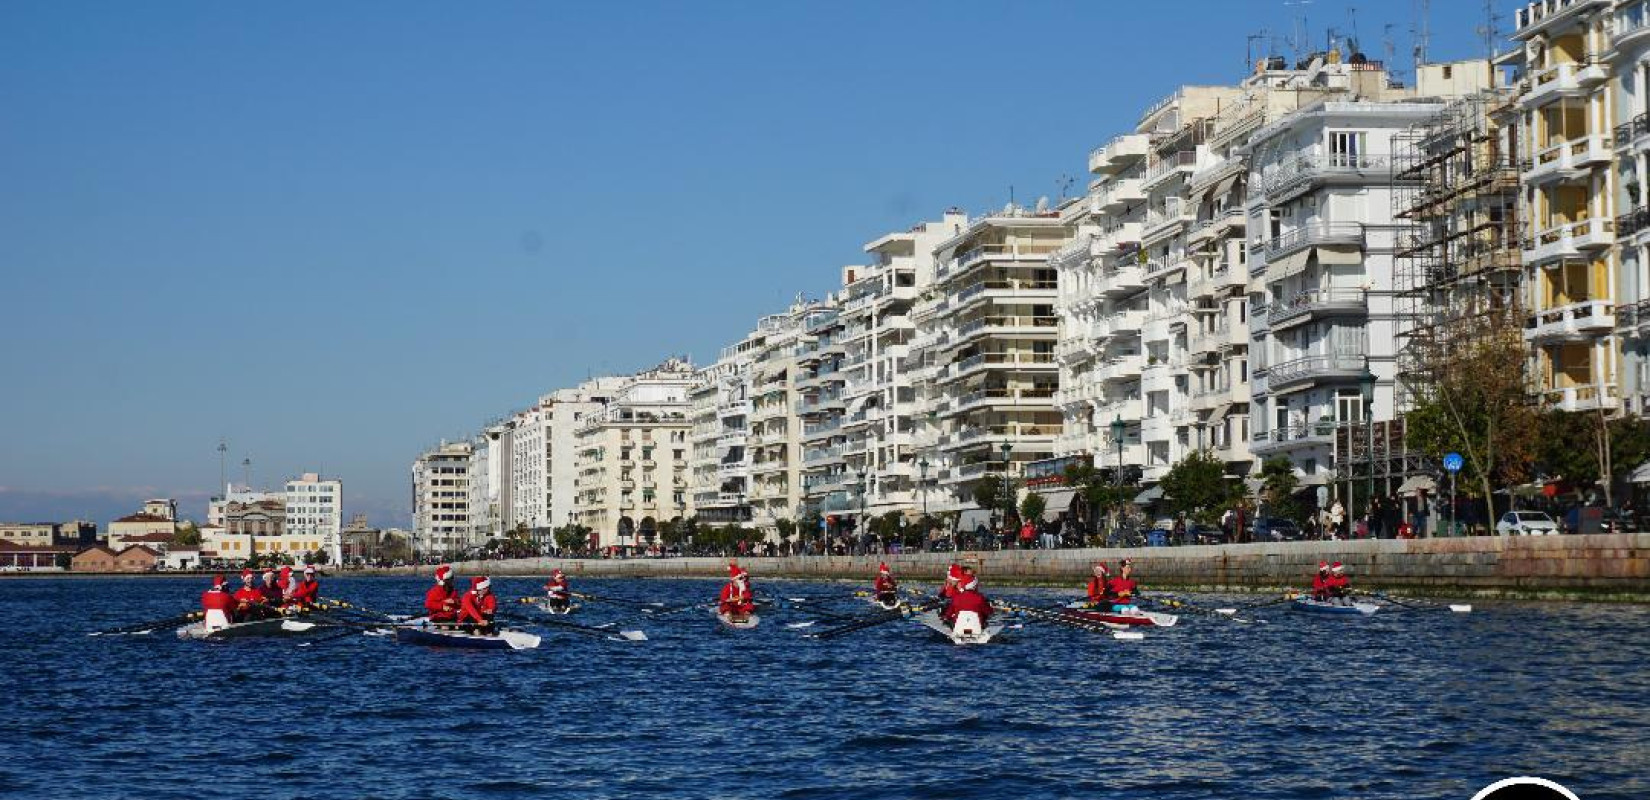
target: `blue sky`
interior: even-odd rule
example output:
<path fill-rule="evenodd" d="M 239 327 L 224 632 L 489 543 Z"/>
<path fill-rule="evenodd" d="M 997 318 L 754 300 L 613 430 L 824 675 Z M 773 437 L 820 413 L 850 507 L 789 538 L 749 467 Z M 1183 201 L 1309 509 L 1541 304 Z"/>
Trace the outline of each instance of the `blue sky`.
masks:
<path fill-rule="evenodd" d="M 318 468 L 344 480 L 347 507 L 388 525 L 408 522 L 408 462 L 422 449 L 587 375 L 643 368 L 674 352 L 703 360 L 799 292 L 824 295 L 869 240 L 957 205 L 975 211 L 1058 193 L 1062 175 L 1083 186 L 1086 152 L 1134 123 L 1140 109 L 1183 83 L 1227 83 L 1241 78 L 1247 33 L 1269 28 L 1283 49 L 1302 12 L 1319 48 L 1328 27 L 1356 28 L 1375 59 L 1388 23 L 1401 70 L 1408 69 L 1410 2 L 934 3 L 229 3 L 203 2 L 0 2 L 0 105 L 0 270 L 8 332 L 0 353 L 0 519 L 113 518 L 146 495 L 174 495 L 197 518 L 218 479 L 217 441 L 228 439 L 233 464 L 250 455 L 255 484 Z M 1481 55 L 1479 1 L 1433 2 L 1431 55 L 1438 60 Z"/>

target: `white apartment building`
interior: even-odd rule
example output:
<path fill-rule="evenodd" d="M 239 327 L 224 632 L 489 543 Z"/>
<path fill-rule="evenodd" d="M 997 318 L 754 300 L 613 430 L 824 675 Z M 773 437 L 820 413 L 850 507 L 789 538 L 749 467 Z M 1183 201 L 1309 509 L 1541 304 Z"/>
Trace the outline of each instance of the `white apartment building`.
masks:
<path fill-rule="evenodd" d="M 858 478 L 847 470 L 845 456 L 847 438 L 843 426 L 846 403 L 844 392 L 846 376 L 843 370 L 847 338 L 845 322 L 833 296 L 827 302 L 828 308 L 809 317 L 796 351 L 796 387 L 798 394 L 796 413 L 801 429 L 802 487 L 806 509 L 839 524 L 858 509 L 857 496 L 849 497 Z"/>
<path fill-rule="evenodd" d="M 283 493 L 256 491 L 247 486 L 230 483 L 225 486 L 224 495 L 209 499 L 206 524 L 220 526 L 225 525 L 225 513 L 229 504 L 234 503 L 248 505 L 268 500 L 285 501 Z"/>
<path fill-rule="evenodd" d="M 694 368 L 685 361 L 674 359 L 623 380 L 623 384 L 599 410 L 586 415 L 576 433 L 577 474 L 574 512 L 579 523 L 592 529 L 592 547 L 641 547 L 657 534 L 660 520 L 690 516 L 694 510 L 688 493 L 690 420 L 688 394 L 697 379 Z"/>
<path fill-rule="evenodd" d="M 787 311 L 760 319 L 756 329 L 764 333 L 763 346 L 752 355 L 749 381 L 751 398 L 750 427 L 747 441 L 750 454 L 749 506 L 751 523 L 771 537 L 780 519 L 798 520 L 804 515 L 801 419 L 798 415 L 798 350 L 811 321 L 828 313 L 823 304 L 798 298 Z"/>
<path fill-rule="evenodd" d="M 332 559 L 330 563 L 337 564 L 342 562 L 341 534 L 342 526 L 342 484 L 338 479 L 324 479 L 317 473 L 303 473 L 297 478 L 287 481 L 284 488 L 285 528 L 288 533 L 308 536 L 319 541 Z"/>
<path fill-rule="evenodd" d="M 549 481 L 548 432 L 548 416 L 541 401 L 529 408 L 515 413 L 503 423 L 510 433 L 507 440 L 511 453 L 509 461 L 510 473 L 505 477 L 511 484 L 511 501 L 508 517 L 503 518 L 503 527 L 510 532 L 524 526 L 527 530 L 543 532 L 556 522 L 550 516 L 547 486 Z"/>
<path fill-rule="evenodd" d="M 415 551 L 421 553 L 457 553 L 482 543 L 478 538 L 472 525 L 470 506 L 470 474 L 473 443 L 465 442 L 442 442 L 435 448 L 420 455 L 413 463 L 411 469 Z"/>
<path fill-rule="evenodd" d="M 1650 193 L 1646 189 L 1650 174 L 1650 0 L 1629 0 L 1615 4 L 1610 30 L 1611 66 L 1613 71 L 1615 126 L 1614 133 L 1615 173 L 1620 176 L 1615 208 L 1619 209 L 1615 224 L 1619 262 L 1614 297 L 1614 315 L 1621 352 L 1619 389 L 1622 408 L 1631 413 L 1650 415 L 1650 249 Z"/>
<path fill-rule="evenodd" d="M 748 441 L 752 411 L 751 367 L 765 340 L 765 333 L 759 328 L 732 345 L 723 348 L 716 363 L 700 371 L 689 394 L 691 422 L 691 484 L 694 506 L 701 521 L 713 524 L 743 523 L 750 518 L 748 503 L 750 491 L 752 456 Z"/>
<path fill-rule="evenodd" d="M 473 438 L 470 465 L 469 504 L 470 524 L 476 538 L 483 542 L 504 535 L 504 527 L 499 494 L 501 479 L 501 445 L 490 429 Z"/>
<path fill-rule="evenodd" d="M 1057 295 L 1055 274 L 1047 259 L 1067 242 L 1067 229 L 1058 212 L 1030 211 L 1011 206 L 1000 212 L 969 220 L 950 212 L 938 227 L 950 235 L 934 247 L 935 279 L 911 313 L 918 333 L 908 348 L 922 356 L 909 379 L 921 387 L 925 413 L 921 415 L 918 458 L 927 460 L 935 472 L 931 511 L 975 509 L 977 518 L 993 510 L 975 508 L 972 489 L 979 480 L 1018 475 L 1025 464 L 1051 457 L 1063 424 L 1054 399 L 1059 379 L 1053 351 L 1059 334 L 1054 308 Z M 970 530 L 978 520 L 968 518 L 961 523 Z"/>

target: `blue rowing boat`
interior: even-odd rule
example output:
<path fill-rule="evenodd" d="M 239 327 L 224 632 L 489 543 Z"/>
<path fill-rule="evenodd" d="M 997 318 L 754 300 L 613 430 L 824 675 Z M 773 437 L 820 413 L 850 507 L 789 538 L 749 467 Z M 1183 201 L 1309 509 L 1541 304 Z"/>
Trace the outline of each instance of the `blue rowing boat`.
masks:
<path fill-rule="evenodd" d="M 1380 609 L 1379 605 L 1368 603 L 1342 603 L 1318 601 L 1308 596 L 1296 597 L 1292 604 L 1296 610 L 1300 611 L 1323 614 L 1367 616 L 1375 613 Z"/>

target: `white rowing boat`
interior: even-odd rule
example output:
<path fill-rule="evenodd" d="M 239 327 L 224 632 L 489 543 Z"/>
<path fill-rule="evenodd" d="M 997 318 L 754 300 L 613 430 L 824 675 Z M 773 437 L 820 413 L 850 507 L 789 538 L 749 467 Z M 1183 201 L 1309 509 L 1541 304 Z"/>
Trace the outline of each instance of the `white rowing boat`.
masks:
<path fill-rule="evenodd" d="M 222 640 L 242 638 L 258 638 L 297 635 L 307 633 L 318 627 L 318 623 L 289 618 L 273 618 L 236 623 L 208 630 L 204 621 L 177 628 L 178 638 L 186 640 Z"/>
<path fill-rule="evenodd" d="M 540 598 L 533 601 L 531 605 L 540 610 L 553 615 L 567 615 L 572 613 L 581 606 L 575 603 L 570 603 L 559 605 L 551 603 L 548 598 Z"/>
<path fill-rule="evenodd" d="M 747 615 L 741 619 L 712 609 L 722 625 L 732 630 L 746 630 L 755 629 L 760 624 L 760 616 L 754 613 Z"/>
<path fill-rule="evenodd" d="M 973 620 L 960 615 L 956 625 L 947 624 L 941 617 L 938 611 L 931 610 L 917 615 L 916 620 L 957 645 L 980 645 L 987 644 L 1006 627 L 1002 622 L 993 623 L 982 628 L 978 624 L 978 619 L 970 612 L 962 612 Z"/>

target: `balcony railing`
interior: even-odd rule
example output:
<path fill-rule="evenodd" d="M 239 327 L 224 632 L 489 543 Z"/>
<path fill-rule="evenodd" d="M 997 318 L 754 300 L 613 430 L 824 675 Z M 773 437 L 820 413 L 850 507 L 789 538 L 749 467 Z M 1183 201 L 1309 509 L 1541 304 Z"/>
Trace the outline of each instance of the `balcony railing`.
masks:
<path fill-rule="evenodd" d="M 1526 335 L 1530 338 L 1557 338 L 1581 336 L 1611 331 L 1616 325 L 1616 305 L 1610 300 L 1580 300 L 1561 307 L 1539 311 L 1532 315 L 1526 323 Z"/>
<path fill-rule="evenodd" d="M 1365 355 L 1333 354 L 1308 356 L 1272 365 L 1267 373 L 1270 384 L 1276 386 L 1316 378 L 1331 378 L 1355 376 L 1362 373 L 1367 365 Z"/>
<path fill-rule="evenodd" d="M 1186 150 L 1177 152 L 1150 165 L 1144 175 L 1143 184 L 1149 186 L 1178 170 L 1188 170 L 1196 165 L 1197 155 L 1195 151 Z"/>
<path fill-rule="evenodd" d="M 1387 179 L 1389 160 L 1387 156 L 1347 154 L 1342 153 L 1326 155 L 1302 155 L 1286 160 L 1268 172 L 1262 182 L 1262 192 L 1270 198 L 1289 194 L 1308 187 L 1315 181 L 1340 176 L 1348 177 L 1376 174 Z"/>
<path fill-rule="evenodd" d="M 1268 240 L 1262 245 L 1266 259 L 1273 259 L 1309 246 L 1328 244 L 1351 244 L 1362 245 L 1364 234 L 1362 224 L 1354 222 L 1329 222 L 1306 225 L 1284 233 L 1276 238 Z"/>
<path fill-rule="evenodd" d="M 1019 328 L 1024 327 L 1052 329 L 1058 327 L 1058 317 L 1048 316 L 989 316 L 979 318 L 959 326 L 957 335 L 964 336 L 988 328 Z"/>
<path fill-rule="evenodd" d="M 1631 236 L 1642 230 L 1650 229 L 1650 207 L 1639 206 L 1615 218 L 1616 233 L 1620 236 Z"/>
<path fill-rule="evenodd" d="M 1056 290 L 1058 286 L 1057 281 L 1048 281 L 1011 279 L 1006 281 L 1000 280 L 976 282 L 959 292 L 956 298 L 960 301 L 966 301 L 987 291 L 1032 291 L 1044 293 Z"/>
<path fill-rule="evenodd" d="M 1300 292 L 1271 308 L 1269 315 L 1270 324 L 1277 326 L 1292 320 L 1318 313 L 1334 311 L 1368 311 L 1367 292 L 1361 289 L 1319 289 Z"/>
<path fill-rule="evenodd" d="M 1614 130 L 1614 136 L 1615 146 L 1619 148 L 1627 146 L 1636 139 L 1650 133 L 1650 115 L 1641 113 L 1630 120 L 1619 125 Z"/>

